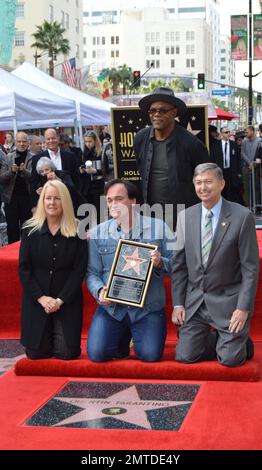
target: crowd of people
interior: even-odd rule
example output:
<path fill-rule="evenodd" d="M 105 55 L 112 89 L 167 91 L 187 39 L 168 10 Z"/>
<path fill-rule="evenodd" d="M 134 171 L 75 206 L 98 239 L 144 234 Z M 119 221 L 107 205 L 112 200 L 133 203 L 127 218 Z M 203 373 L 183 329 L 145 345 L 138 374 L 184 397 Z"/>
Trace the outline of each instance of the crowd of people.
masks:
<path fill-rule="evenodd" d="M 32 359 L 55 357 L 63 359 L 73 359 L 79 356 L 83 310 L 82 283 L 85 276 L 88 288 L 98 303 L 88 335 L 87 352 L 92 361 L 100 362 L 128 357 L 132 338 L 136 357 L 144 362 L 161 361 L 166 337 L 166 326 L 164 276 L 171 276 L 173 304 L 172 320 L 179 328 L 179 337 L 175 355 L 177 361 L 188 363 L 214 359 L 227 366 L 238 366 L 253 357 L 253 345 L 249 333 L 258 279 L 259 260 L 254 217 L 248 208 L 250 201 L 250 173 L 259 181 L 262 153 L 262 126 L 259 127 L 259 138 L 251 125 L 246 128 L 244 137 L 232 134 L 226 126 L 219 131 L 210 125 L 210 151 L 197 137 L 181 126 L 176 119 L 186 112 L 186 104 L 176 97 L 170 88 L 161 87 L 139 101 L 140 110 L 149 115 L 151 124 L 137 133 L 134 140 L 134 150 L 141 179 L 139 188 L 127 180 L 114 179 L 114 165 L 111 138 L 106 125 L 100 133 L 90 128 L 84 135 L 84 150 L 74 146 L 67 134 L 58 135 L 55 129 L 46 129 L 43 140 L 37 136 L 30 137 L 24 132 L 18 132 L 14 140 L 11 133 L 7 134 L 6 142 L 0 151 L 0 185 L 6 218 L 9 243 L 20 240 L 19 274 L 23 290 L 22 319 L 22 343 L 25 347 L 27 356 Z M 117 302 L 107 299 L 108 282 L 118 243 L 121 239 L 154 245 L 155 249 L 150 252 L 152 271 L 144 306 Z M 83 231 L 83 221 L 77 217 L 79 207 L 84 203 L 92 204 L 98 216 L 95 223 Z M 142 260 L 137 248 L 129 258 L 128 269 L 136 280 Z M 109 216 L 104 222 L 100 220 L 100 197 L 105 198 Z M 157 218 L 157 210 L 144 214 L 137 203 L 142 201 L 147 208 L 159 206 L 163 217 Z"/>

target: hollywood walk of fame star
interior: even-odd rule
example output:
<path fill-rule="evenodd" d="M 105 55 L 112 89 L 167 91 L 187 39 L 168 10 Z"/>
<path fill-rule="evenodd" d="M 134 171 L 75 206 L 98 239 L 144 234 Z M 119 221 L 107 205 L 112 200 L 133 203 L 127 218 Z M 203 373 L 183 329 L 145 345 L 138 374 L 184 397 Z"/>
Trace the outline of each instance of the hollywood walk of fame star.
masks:
<path fill-rule="evenodd" d="M 128 120 L 129 124 L 133 124 L 133 120 L 129 120 L 129 122 Z"/>
<path fill-rule="evenodd" d="M 192 133 L 192 134 L 196 136 L 198 134 L 202 131 L 200 130 L 193 130 L 191 126 L 190 122 L 188 122 L 187 129 L 188 131 Z"/>
<path fill-rule="evenodd" d="M 143 259 L 139 257 L 138 248 L 136 248 L 132 254 L 133 255 L 122 255 L 126 262 L 126 264 L 122 270 L 123 273 L 129 269 L 133 269 L 136 273 L 136 274 L 140 275 L 140 265 L 148 261 L 146 260 L 148 259 Z"/>
<path fill-rule="evenodd" d="M 195 115 L 194 117 L 193 115 L 191 118 L 192 121 L 195 121 L 196 119 Z"/>
<path fill-rule="evenodd" d="M 67 398 L 63 397 L 55 398 L 55 400 L 64 402 L 81 408 L 80 411 L 65 419 L 55 424 L 55 426 L 61 426 L 89 420 L 96 420 L 109 417 L 138 426 L 151 430 L 152 428 L 147 416 L 146 411 L 155 410 L 180 406 L 193 403 L 190 401 L 180 401 L 158 400 L 143 400 L 139 397 L 135 384 L 106 398 Z"/>

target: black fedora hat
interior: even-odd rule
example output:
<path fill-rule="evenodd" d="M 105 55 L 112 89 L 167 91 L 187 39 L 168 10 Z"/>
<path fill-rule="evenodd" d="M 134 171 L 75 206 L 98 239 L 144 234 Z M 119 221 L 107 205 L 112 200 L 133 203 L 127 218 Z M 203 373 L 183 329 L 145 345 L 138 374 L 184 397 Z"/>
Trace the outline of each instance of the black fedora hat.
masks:
<path fill-rule="evenodd" d="M 154 90 L 152 94 L 147 95 L 140 100 L 138 104 L 141 109 L 142 110 L 146 112 L 149 110 L 151 104 L 158 101 L 163 101 L 171 104 L 175 107 L 177 108 L 177 116 L 181 116 L 186 112 L 187 108 L 185 102 L 180 99 L 176 97 L 175 96 L 173 90 L 169 88 L 165 87 L 159 87 Z"/>

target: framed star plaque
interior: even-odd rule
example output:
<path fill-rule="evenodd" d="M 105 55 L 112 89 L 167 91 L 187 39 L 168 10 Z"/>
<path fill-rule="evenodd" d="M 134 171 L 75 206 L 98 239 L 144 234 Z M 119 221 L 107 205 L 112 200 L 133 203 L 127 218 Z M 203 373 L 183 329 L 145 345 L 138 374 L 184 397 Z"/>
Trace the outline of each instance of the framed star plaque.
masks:
<path fill-rule="evenodd" d="M 150 252 L 158 248 L 154 245 L 127 240 L 120 239 L 117 248 L 114 258 L 107 286 L 107 291 L 105 298 L 113 302 L 125 304 L 131 306 L 139 307 L 143 308 L 147 293 L 151 277 L 153 266 L 153 262 L 151 261 Z"/>

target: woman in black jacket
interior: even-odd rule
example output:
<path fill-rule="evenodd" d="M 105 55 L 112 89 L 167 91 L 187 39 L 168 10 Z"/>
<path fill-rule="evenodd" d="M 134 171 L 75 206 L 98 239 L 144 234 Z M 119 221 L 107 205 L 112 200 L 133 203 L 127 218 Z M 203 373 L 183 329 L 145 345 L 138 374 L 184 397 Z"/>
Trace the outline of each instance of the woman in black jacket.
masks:
<path fill-rule="evenodd" d="M 22 315 L 22 331 L 21 342 L 25 346 L 27 356 L 32 359 L 55 357 L 62 359 L 73 359 L 79 356 L 81 352 L 80 346 L 81 336 L 83 303 L 82 296 L 82 281 L 86 272 L 87 260 L 87 249 L 86 240 L 81 240 L 77 234 L 77 225 L 69 192 L 65 185 L 57 179 L 46 183 L 42 189 L 37 208 L 32 218 L 25 223 L 21 243 L 19 261 L 19 275 L 23 290 Z"/>
<path fill-rule="evenodd" d="M 97 215 L 97 223 L 100 223 L 100 199 L 104 192 L 105 178 L 106 170 L 104 167 L 102 159 L 102 147 L 98 136 L 95 131 L 89 130 L 84 136 L 84 141 L 83 164 L 80 168 L 81 180 L 81 192 L 87 202 L 95 207 Z"/>

